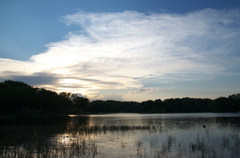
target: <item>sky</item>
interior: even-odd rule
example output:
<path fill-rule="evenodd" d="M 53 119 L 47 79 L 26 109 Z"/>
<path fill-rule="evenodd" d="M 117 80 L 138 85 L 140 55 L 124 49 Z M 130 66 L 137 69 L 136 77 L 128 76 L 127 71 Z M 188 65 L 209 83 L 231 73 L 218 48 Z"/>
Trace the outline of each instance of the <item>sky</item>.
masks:
<path fill-rule="evenodd" d="M 234 0 L 204 0 L 200 1 L 184 0 L 123 0 L 119 1 L 107 0 L 53 0 L 49 1 L 11 0 L 0 0 L 0 81 L 9 80 L 21 81 L 33 86 L 59 92 L 71 92 L 95 100 L 142 101 L 160 99 L 189 97 L 214 99 L 221 96 L 226 96 L 240 92 L 240 1 Z"/>

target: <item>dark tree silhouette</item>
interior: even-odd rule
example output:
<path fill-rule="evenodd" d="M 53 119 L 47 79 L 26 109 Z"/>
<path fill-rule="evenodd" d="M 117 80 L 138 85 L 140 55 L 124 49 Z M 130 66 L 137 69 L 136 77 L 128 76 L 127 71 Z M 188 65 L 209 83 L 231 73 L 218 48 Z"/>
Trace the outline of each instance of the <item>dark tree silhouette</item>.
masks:
<path fill-rule="evenodd" d="M 140 103 L 131 101 L 123 101 L 125 102 L 110 100 L 104 101 L 98 100 L 90 102 L 88 98 L 79 96 L 75 94 L 64 92 L 59 93 L 41 88 L 33 87 L 22 82 L 16 81 L 7 80 L 0 83 L 0 112 L 8 112 L 6 111 L 15 112 L 48 112 L 46 111 L 59 112 L 64 111 L 69 113 L 75 111 L 85 111 L 97 113 L 102 112 L 106 113 L 113 112 L 131 112 L 144 113 L 187 112 L 236 112 L 240 111 L 240 94 L 233 94 L 226 97 L 220 97 L 213 100 L 206 98 L 203 99 L 199 98 L 175 98 L 165 99 L 163 102 L 161 99 L 144 101 Z"/>

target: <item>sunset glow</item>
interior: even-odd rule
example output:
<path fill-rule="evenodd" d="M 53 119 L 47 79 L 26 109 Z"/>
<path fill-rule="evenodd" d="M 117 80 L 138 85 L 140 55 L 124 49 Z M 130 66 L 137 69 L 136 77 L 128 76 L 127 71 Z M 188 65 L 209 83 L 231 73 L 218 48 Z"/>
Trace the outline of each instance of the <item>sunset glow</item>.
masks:
<path fill-rule="evenodd" d="M 119 8 L 113 2 L 109 3 L 114 6 L 110 12 L 106 9 L 94 10 L 85 10 L 83 5 L 64 4 L 72 9 L 56 10 L 55 16 L 51 15 L 49 10 L 45 13 L 41 10 L 37 10 L 39 17 L 32 15 L 29 9 L 40 5 L 23 3 L 28 16 L 17 13 L 16 19 L 9 12 L 15 9 L 9 2 L 1 2 L 2 19 L 13 18 L 16 24 L 22 24 L 22 29 L 6 21 L 4 22 L 15 30 L 15 34 L 12 34 L 12 30 L 4 25 L 0 26 L 3 35 L 0 39 L 2 43 L 0 48 L 0 68 L 1 82 L 8 79 L 21 81 L 34 86 L 59 92 L 63 91 L 81 94 L 88 97 L 92 100 L 101 99 L 110 99 L 142 101 L 152 99 L 178 97 L 202 97 L 215 98 L 219 96 L 225 96 L 239 92 L 240 80 L 240 56 L 239 52 L 240 30 L 240 11 L 237 4 L 231 5 L 227 9 L 220 6 L 214 8 L 209 6 L 201 8 L 195 6 L 194 10 L 190 8 L 180 11 L 181 6 L 170 8 L 163 4 L 155 8 L 159 2 L 155 1 L 146 11 L 143 4 L 140 8 L 133 5 L 131 9 Z M 30 22 L 32 18 L 36 21 L 33 26 L 21 23 L 17 18 Z M 35 29 L 35 33 L 40 35 L 34 36 L 31 31 L 25 31 L 26 35 L 22 34 L 24 26 L 30 30 Z M 20 36 L 25 39 L 17 40 Z M 11 9 L 2 9 L 6 6 Z"/>

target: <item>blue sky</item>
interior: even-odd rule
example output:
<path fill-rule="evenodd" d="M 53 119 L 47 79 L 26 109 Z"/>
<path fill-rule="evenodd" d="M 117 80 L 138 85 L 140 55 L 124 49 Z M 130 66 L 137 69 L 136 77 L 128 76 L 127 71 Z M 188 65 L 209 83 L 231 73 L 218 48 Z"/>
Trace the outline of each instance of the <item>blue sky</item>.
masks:
<path fill-rule="evenodd" d="M 138 101 L 180 97 L 215 98 L 221 96 L 227 96 L 234 93 L 239 93 L 240 85 L 240 1 L 233 0 L 223 1 L 216 0 L 200 1 L 181 0 L 158 1 L 141 0 L 115 1 L 109 0 L 101 1 L 97 0 L 79 1 L 12 1 L 1 0 L 0 5 L 0 65 L 1 81 L 8 79 L 22 81 L 31 85 L 45 88 L 59 92 L 66 91 L 89 97 L 91 100 L 98 99 L 132 100 Z"/>

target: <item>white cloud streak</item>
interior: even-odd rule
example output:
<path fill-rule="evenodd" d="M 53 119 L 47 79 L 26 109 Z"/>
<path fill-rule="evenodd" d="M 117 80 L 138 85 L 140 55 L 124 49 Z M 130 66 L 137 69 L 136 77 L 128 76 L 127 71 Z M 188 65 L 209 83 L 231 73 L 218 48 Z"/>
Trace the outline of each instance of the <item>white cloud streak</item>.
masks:
<path fill-rule="evenodd" d="M 102 95 L 95 95 L 94 98 L 93 96 L 91 100 L 93 101 L 94 100 L 105 100 L 103 101 L 110 100 L 114 100 L 123 101 L 124 99 L 123 100 L 123 95 L 119 94 L 118 94 L 110 93 L 112 94 Z"/>
<path fill-rule="evenodd" d="M 152 88 L 142 88 L 137 90 L 133 91 L 135 90 L 130 90 L 129 93 L 130 94 L 147 93 L 154 93 L 162 91 L 168 91 L 172 89 L 166 89 Z"/>
<path fill-rule="evenodd" d="M 100 89 L 124 89 L 139 88 L 144 86 L 137 78 L 145 77 L 154 74 L 155 77 L 164 78 L 164 75 L 169 74 L 179 75 L 181 79 L 188 75 L 188 79 L 194 78 L 193 73 L 203 75 L 210 74 L 212 75 L 220 73 L 230 68 L 234 68 L 239 67 L 240 59 L 238 51 L 240 47 L 240 10 L 222 10 L 206 9 L 200 11 L 184 14 L 156 13 L 148 15 L 134 11 L 127 11 L 120 13 L 91 13 L 79 12 L 75 14 L 62 17 L 62 21 L 69 25 L 79 25 L 82 29 L 78 32 L 71 32 L 66 36 L 66 40 L 51 43 L 47 45 L 48 49 L 45 52 L 32 56 L 28 62 L 0 58 L 0 75 L 4 78 L 11 78 L 12 72 L 24 76 L 30 76 L 37 73 L 50 73 L 57 74 L 56 89 L 61 87 L 61 83 L 65 84 L 65 79 L 72 78 L 81 82 L 81 87 L 73 91 L 94 96 Z M 70 86 L 77 83 L 69 83 Z"/>

